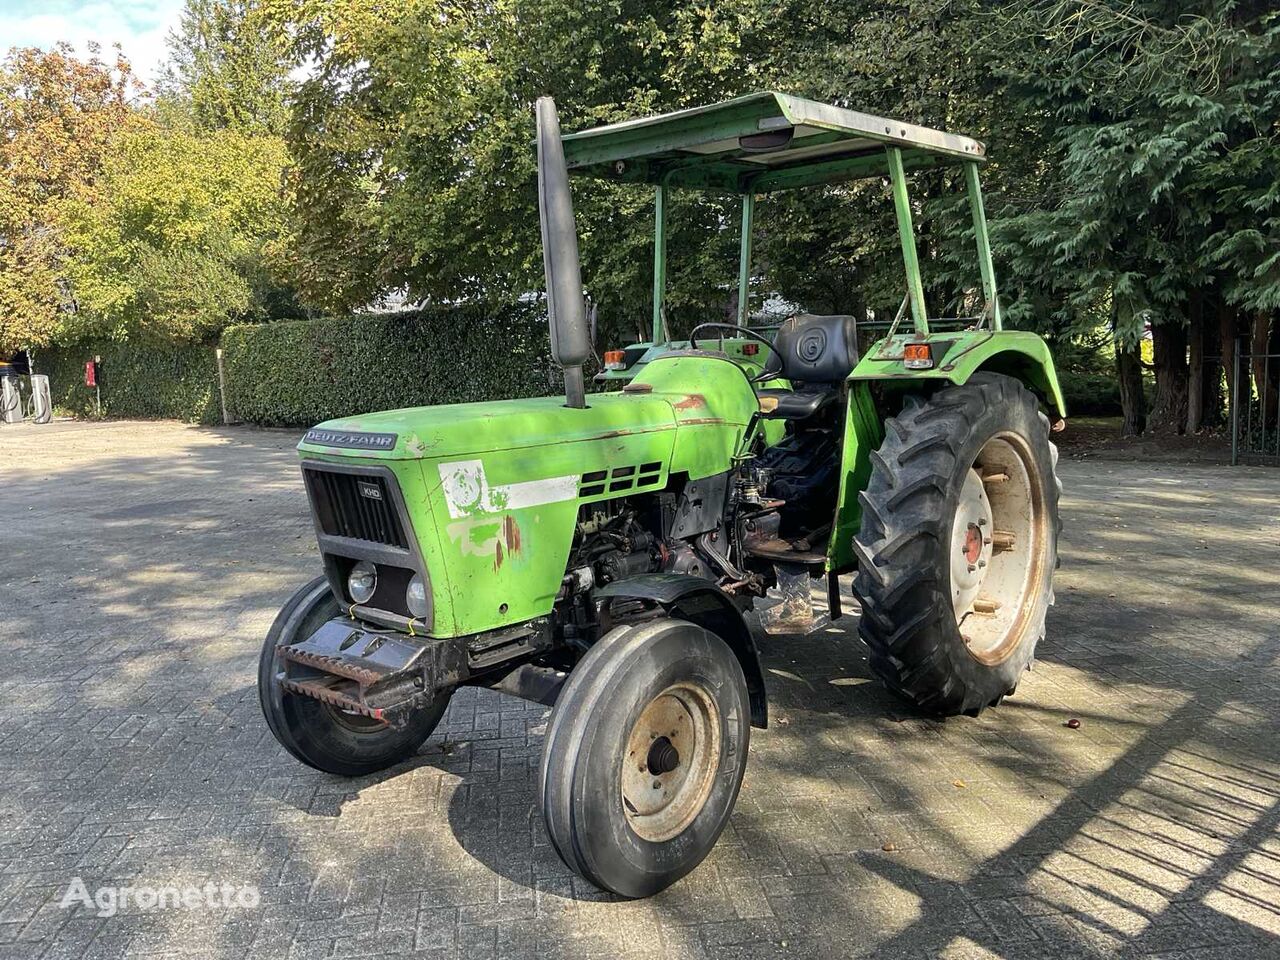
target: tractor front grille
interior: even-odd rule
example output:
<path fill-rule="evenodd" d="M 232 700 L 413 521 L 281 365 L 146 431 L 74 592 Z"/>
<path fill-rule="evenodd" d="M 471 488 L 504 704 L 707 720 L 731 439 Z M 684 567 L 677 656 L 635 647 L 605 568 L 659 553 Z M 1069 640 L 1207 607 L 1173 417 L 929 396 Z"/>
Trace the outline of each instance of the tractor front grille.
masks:
<path fill-rule="evenodd" d="M 303 471 L 307 487 L 319 525 L 325 534 L 371 542 L 408 550 L 409 544 L 393 495 L 392 484 L 386 475 L 339 472 L 307 467 Z"/>

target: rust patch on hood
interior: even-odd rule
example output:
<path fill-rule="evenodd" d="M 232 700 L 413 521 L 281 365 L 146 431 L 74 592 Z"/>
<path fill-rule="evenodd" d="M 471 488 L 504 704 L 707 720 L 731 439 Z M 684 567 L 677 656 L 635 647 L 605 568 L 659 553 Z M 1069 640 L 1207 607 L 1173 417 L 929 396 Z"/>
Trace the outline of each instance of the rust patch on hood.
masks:
<path fill-rule="evenodd" d="M 707 405 L 704 395 L 695 393 L 687 395 L 685 398 L 673 404 L 673 409 L 680 411 L 688 410 Z"/>
<path fill-rule="evenodd" d="M 496 574 L 501 568 L 504 558 L 504 553 L 501 540 L 497 540 L 495 543 L 496 551 L 493 569 Z"/>
<path fill-rule="evenodd" d="M 502 539 L 505 541 L 509 555 L 520 553 L 522 544 L 520 528 L 512 515 L 504 515 L 502 526 Z"/>

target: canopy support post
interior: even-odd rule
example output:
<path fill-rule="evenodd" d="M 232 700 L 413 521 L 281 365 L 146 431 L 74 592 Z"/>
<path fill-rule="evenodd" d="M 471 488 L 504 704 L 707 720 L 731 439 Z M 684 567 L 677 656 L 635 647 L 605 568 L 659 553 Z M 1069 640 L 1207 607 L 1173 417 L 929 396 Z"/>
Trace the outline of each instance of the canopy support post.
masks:
<path fill-rule="evenodd" d="M 652 343 L 657 344 L 665 342 L 663 315 L 665 298 L 667 255 L 667 185 L 661 182 L 655 189 L 655 236 L 653 282 L 653 296 Z"/>
<path fill-rule="evenodd" d="M 748 326 L 749 312 L 749 287 L 752 252 L 752 235 L 755 199 L 754 193 L 749 190 L 743 195 L 740 246 L 740 261 L 738 283 L 738 326 Z"/>
<path fill-rule="evenodd" d="M 965 162 L 964 167 L 968 196 L 973 220 L 978 257 L 986 308 L 991 317 L 993 329 L 998 331 L 1002 329 L 1002 317 L 995 278 L 984 206 L 976 162 Z"/>
<path fill-rule="evenodd" d="M 910 300 L 915 333 L 927 336 L 929 330 L 918 258 L 901 149 L 895 146 L 888 146 L 887 153 L 897 221 L 907 280 L 908 295 Z"/>

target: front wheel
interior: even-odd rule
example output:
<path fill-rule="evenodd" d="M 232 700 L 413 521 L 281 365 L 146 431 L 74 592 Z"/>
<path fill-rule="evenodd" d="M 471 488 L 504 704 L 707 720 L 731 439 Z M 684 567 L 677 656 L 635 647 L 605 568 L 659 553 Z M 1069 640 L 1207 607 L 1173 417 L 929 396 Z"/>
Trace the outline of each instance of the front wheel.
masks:
<path fill-rule="evenodd" d="M 739 662 L 724 641 L 699 626 L 681 620 L 663 619 L 614 629 L 593 646 L 574 669 L 559 698 L 547 732 L 540 775 L 542 811 L 553 846 L 571 869 L 597 886 L 628 898 L 651 896 L 687 874 L 705 858 L 728 822 L 744 773 L 750 733 L 750 709 L 745 678 Z"/>
<path fill-rule="evenodd" d="M 321 771 L 344 776 L 361 776 L 379 771 L 411 757 L 433 732 L 448 705 L 449 693 L 438 693 L 430 705 L 414 713 L 403 728 L 395 729 L 387 724 L 284 689 L 277 677 L 285 670 L 276 648 L 303 641 L 341 612 L 325 577 L 319 577 L 300 588 L 281 609 L 268 633 L 261 651 L 258 678 L 259 701 L 269 728 L 278 741 L 298 760 Z"/>
<path fill-rule="evenodd" d="M 1056 452 L 1034 396 L 1014 378 L 980 372 L 963 385 L 943 388 L 926 400 L 910 398 L 899 416 L 887 420 L 885 442 L 874 455 L 872 477 L 860 497 L 863 519 L 854 543 L 860 566 L 853 586 L 863 608 L 858 631 L 870 650 L 870 668 L 892 690 L 927 711 L 940 715 L 975 714 L 1012 692 L 1043 636 L 1057 558 L 1059 484 L 1055 474 Z"/>

